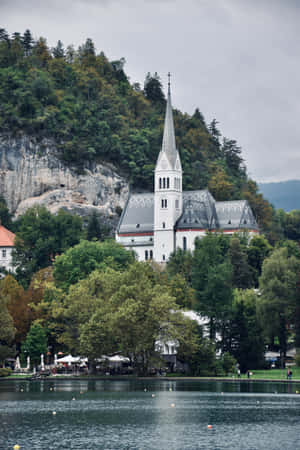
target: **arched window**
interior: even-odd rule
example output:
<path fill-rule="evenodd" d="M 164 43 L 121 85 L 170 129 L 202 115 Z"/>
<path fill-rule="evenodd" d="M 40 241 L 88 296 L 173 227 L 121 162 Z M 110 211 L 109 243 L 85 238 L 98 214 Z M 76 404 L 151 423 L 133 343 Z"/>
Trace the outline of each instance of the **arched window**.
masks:
<path fill-rule="evenodd" d="M 159 179 L 159 189 L 161 189 L 162 185 L 162 181 L 160 177 Z"/>
<path fill-rule="evenodd" d="M 166 225 L 164 221 L 162 224 L 162 228 L 164 228 L 165 230 Z"/>
<path fill-rule="evenodd" d="M 165 255 L 163 253 L 162 258 L 164 262 L 165 260 Z"/>
<path fill-rule="evenodd" d="M 167 189 L 169 189 L 169 176 L 167 179 Z"/>
<path fill-rule="evenodd" d="M 175 208 L 178 209 L 179 209 L 179 201 L 177 198 L 175 201 Z"/>
<path fill-rule="evenodd" d="M 148 250 L 145 250 L 145 260 L 148 260 Z"/>
<path fill-rule="evenodd" d="M 167 179 L 163 178 L 163 188 L 165 189 L 166 180 Z"/>
<path fill-rule="evenodd" d="M 162 199 L 161 202 L 161 208 L 164 208 L 164 199 Z"/>
<path fill-rule="evenodd" d="M 154 251 L 150 250 L 150 258 L 152 261 L 153 257 L 153 252 Z"/>
<path fill-rule="evenodd" d="M 165 208 L 167 208 L 167 199 L 165 199 Z"/>
<path fill-rule="evenodd" d="M 187 249 L 187 238 L 185 237 L 183 237 L 183 250 L 186 251 Z"/>

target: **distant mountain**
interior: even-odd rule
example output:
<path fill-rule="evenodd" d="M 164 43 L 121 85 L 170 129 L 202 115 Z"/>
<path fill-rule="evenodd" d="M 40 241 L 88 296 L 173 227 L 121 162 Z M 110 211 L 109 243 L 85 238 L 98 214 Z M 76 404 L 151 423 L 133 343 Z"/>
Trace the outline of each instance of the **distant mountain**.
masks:
<path fill-rule="evenodd" d="M 273 204 L 276 209 L 280 208 L 287 212 L 296 209 L 300 209 L 300 180 L 289 180 L 282 182 L 262 183 L 258 183 L 259 189 L 263 195 L 269 202 Z"/>

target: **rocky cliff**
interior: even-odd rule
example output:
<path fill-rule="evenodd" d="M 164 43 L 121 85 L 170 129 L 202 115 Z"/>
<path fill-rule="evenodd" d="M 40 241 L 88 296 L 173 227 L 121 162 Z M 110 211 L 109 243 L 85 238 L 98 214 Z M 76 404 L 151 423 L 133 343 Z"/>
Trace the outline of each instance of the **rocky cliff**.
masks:
<path fill-rule="evenodd" d="M 38 144 L 28 137 L 16 138 L 9 138 L 0 136 L 0 194 L 4 197 L 11 212 L 16 216 L 22 214 L 26 209 L 35 204 L 45 205 L 51 212 L 55 212 L 62 208 L 71 212 L 75 212 L 82 216 L 89 215 L 92 211 L 96 211 L 115 223 L 117 219 L 117 211 L 124 206 L 128 193 L 128 183 L 118 175 L 112 166 L 94 163 L 85 168 L 81 175 L 76 170 L 71 168 L 57 157 L 57 150 L 52 142 L 48 140 Z"/>

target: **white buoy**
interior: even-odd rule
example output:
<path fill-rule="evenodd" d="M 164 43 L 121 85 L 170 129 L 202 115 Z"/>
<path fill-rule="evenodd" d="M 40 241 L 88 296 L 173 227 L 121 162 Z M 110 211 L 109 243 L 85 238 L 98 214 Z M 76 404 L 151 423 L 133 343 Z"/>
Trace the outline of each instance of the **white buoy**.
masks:
<path fill-rule="evenodd" d="M 73 401 L 76 400 L 74 396 L 72 399 Z"/>
<path fill-rule="evenodd" d="M 147 392 L 147 390 L 148 389 L 144 388 L 144 392 Z"/>
<path fill-rule="evenodd" d="M 174 408 L 175 406 L 174 402 L 173 404 L 172 402 L 171 407 Z"/>
<path fill-rule="evenodd" d="M 155 394 L 152 394 L 152 398 L 156 397 L 155 396 Z"/>
<path fill-rule="evenodd" d="M 56 415 L 56 411 L 54 411 L 53 410 L 52 415 Z"/>

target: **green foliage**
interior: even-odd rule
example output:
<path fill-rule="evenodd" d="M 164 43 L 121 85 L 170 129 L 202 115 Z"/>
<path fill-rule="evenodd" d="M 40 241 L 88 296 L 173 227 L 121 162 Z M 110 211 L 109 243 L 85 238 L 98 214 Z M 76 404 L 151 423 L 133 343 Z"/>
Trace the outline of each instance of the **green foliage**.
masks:
<path fill-rule="evenodd" d="M 248 263 L 246 249 L 242 247 L 239 237 L 233 237 L 230 241 L 230 245 L 229 254 L 230 260 L 232 267 L 232 282 L 234 287 L 242 289 L 246 289 L 252 286 L 252 278 L 251 269 Z"/>
<path fill-rule="evenodd" d="M 0 368 L 0 377 L 7 377 L 11 375 L 12 373 L 12 369 L 10 368 Z"/>
<path fill-rule="evenodd" d="M 34 323 L 31 327 L 27 335 L 26 339 L 22 345 L 21 349 L 23 354 L 30 356 L 31 361 L 34 365 L 39 364 L 41 358 L 41 354 L 46 354 L 47 350 L 47 337 L 45 329 L 38 323 Z"/>
<path fill-rule="evenodd" d="M 13 319 L 9 313 L 7 305 L 7 300 L 4 296 L 0 295 L 0 365 L 3 365 L 5 359 L 9 357 L 13 357 L 15 352 L 14 344 L 15 330 L 13 323 Z"/>
<path fill-rule="evenodd" d="M 131 86 L 124 71 L 125 58 L 110 62 L 102 52 L 97 54 L 93 41 L 89 38 L 77 50 L 70 46 L 65 49 L 61 41 L 50 51 L 44 38 L 34 40 L 30 31 L 26 30 L 23 36 L 15 34 L 11 37 L 2 29 L 0 40 L 0 102 L 1 106 L 0 132 L 7 134 L 25 133 L 40 142 L 45 138 L 51 138 L 58 148 L 60 158 L 81 170 L 91 162 L 104 161 L 113 163 L 128 179 L 134 188 L 153 189 L 153 169 L 161 146 L 165 104 L 165 99 L 159 74 L 147 74 L 143 91 L 136 83 Z M 267 205 L 258 194 L 256 185 L 247 179 L 240 149 L 235 140 L 222 138 L 215 119 L 208 127 L 200 110 L 196 109 L 193 115 L 184 114 L 177 110 L 174 113 L 177 146 L 180 150 L 184 174 L 184 189 L 205 189 L 209 184 L 218 199 L 248 198 L 261 224 L 268 224 Z"/>
<path fill-rule="evenodd" d="M 77 245 L 69 249 L 63 255 L 56 257 L 54 265 L 54 278 L 58 286 L 62 287 L 66 292 L 71 285 L 76 283 L 80 280 L 85 278 L 93 271 L 97 269 L 104 270 L 107 266 L 119 270 L 125 269 L 125 268 L 134 261 L 133 253 L 128 251 L 122 246 L 113 241 L 97 242 L 91 242 L 83 240 Z"/>
<path fill-rule="evenodd" d="M 262 236 L 254 236 L 247 247 L 246 252 L 247 250 L 248 263 L 250 267 L 251 271 L 251 276 L 255 287 L 258 287 L 258 280 L 261 274 L 262 266 L 264 259 L 269 256 L 272 250 L 272 246 L 270 245 L 265 237 L 261 235 Z"/>
<path fill-rule="evenodd" d="M 11 231 L 12 231 L 13 227 L 12 220 L 12 216 L 10 213 L 5 200 L 4 198 L 0 196 L 0 225 L 2 225 Z"/>
<path fill-rule="evenodd" d="M 227 256 L 229 245 L 229 239 L 221 234 L 214 234 L 210 233 L 200 240 L 197 240 L 194 255 L 194 260 L 192 276 L 192 284 L 196 292 L 195 309 L 210 319 L 210 338 L 214 340 L 216 332 L 220 328 L 230 312 L 232 300 L 232 266 Z"/>
<path fill-rule="evenodd" d="M 238 361 L 241 372 L 245 372 L 249 369 L 263 368 L 264 362 L 264 357 L 265 345 L 262 326 L 261 325 L 256 310 L 257 294 L 252 290 L 240 290 L 236 289 L 234 292 L 234 301 L 230 320 L 227 327 L 227 334 L 223 342 L 223 350 L 229 352 Z"/>
<path fill-rule="evenodd" d="M 235 372 L 237 361 L 229 352 L 225 352 L 222 356 L 221 361 L 222 367 L 224 371 L 225 375 L 228 375 Z"/>
<path fill-rule="evenodd" d="M 60 210 L 57 215 L 53 215 L 44 206 L 35 206 L 28 209 L 25 214 L 19 217 L 15 224 L 17 231 L 16 236 L 14 258 L 14 263 L 16 267 L 17 278 L 24 286 L 28 285 L 33 274 L 39 270 L 51 265 L 56 255 L 60 254 L 71 246 L 77 244 L 82 236 L 82 222 L 80 218 L 64 211 Z"/>
<path fill-rule="evenodd" d="M 109 237 L 110 229 L 107 225 L 101 223 L 101 219 L 99 217 L 96 212 L 93 212 L 91 216 L 89 218 L 87 226 L 86 235 L 87 240 L 98 240 L 102 241 Z"/>
<path fill-rule="evenodd" d="M 274 251 L 269 258 L 266 258 L 262 267 L 262 274 L 259 281 L 260 291 L 262 295 L 259 298 L 258 306 L 264 323 L 266 334 L 269 340 L 270 344 L 274 344 L 274 338 L 278 337 L 280 349 L 285 355 L 287 348 L 288 332 L 290 324 L 294 325 L 299 330 L 299 314 L 297 314 L 299 306 L 299 291 L 298 287 L 300 266 L 300 260 L 294 256 L 289 256 L 288 248 L 282 248 Z"/>
<path fill-rule="evenodd" d="M 102 354 L 120 351 L 129 357 L 133 365 L 139 373 L 146 373 L 150 363 L 156 355 L 155 344 L 158 337 L 162 340 L 176 339 L 180 340 L 190 341 L 186 333 L 189 321 L 180 313 L 174 312 L 178 309 L 173 297 L 171 297 L 166 287 L 156 283 L 156 277 L 150 264 L 136 262 L 121 273 L 109 268 L 105 271 L 95 271 L 86 278 L 71 288 L 63 303 L 61 311 L 61 321 L 65 324 L 63 333 L 60 337 L 61 342 L 67 343 L 70 350 L 79 350 L 92 359 L 99 358 Z"/>

